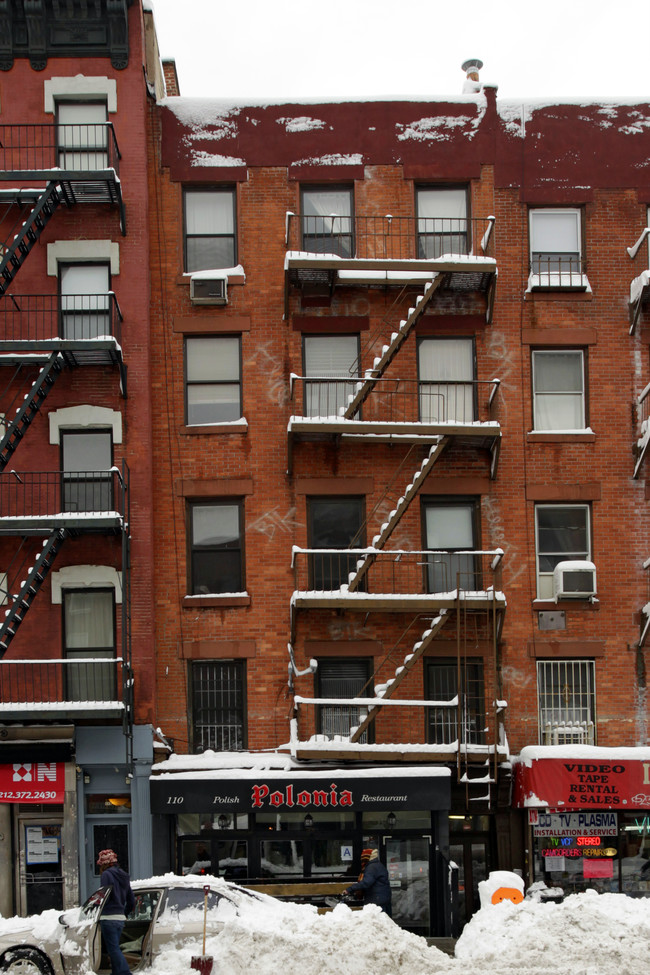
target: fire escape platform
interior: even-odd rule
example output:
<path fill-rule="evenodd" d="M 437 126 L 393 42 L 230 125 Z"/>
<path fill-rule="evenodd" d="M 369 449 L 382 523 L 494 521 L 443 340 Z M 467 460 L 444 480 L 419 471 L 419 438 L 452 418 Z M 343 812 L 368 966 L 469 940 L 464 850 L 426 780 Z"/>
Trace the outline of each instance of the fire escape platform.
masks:
<path fill-rule="evenodd" d="M 114 337 L 107 336 L 90 340 L 74 340 L 55 337 L 31 340 L 7 339 L 0 338 L 0 365 L 14 365 L 20 362 L 26 365 L 35 364 L 47 357 L 46 353 L 59 352 L 67 366 L 122 365 L 123 359 L 121 346 Z"/>
<path fill-rule="evenodd" d="M 122 197 L 120 179 L 115 169 L 111 167 L 104 169 L 74 170 L 64 170 L 56 168 L 48 169 L 0 170 L 0 181 L 16 183 L 55 183 L 61 185 L 69 203 L 83 202 L 94 203 L 122 203 Z M 31 200 L 35 201 L 44 190 L 45 186 L 35 189 L 31 186 L 25 187 L 8 188 L 2 191 L 2 202 L 24 203 Z"/>
<path fill-rule="evenodd" d="M 292 753 L 297 760 L 343 761 L 372 762 L 378 764 L 400 764 L 431 763 L 457 765 L 458 743 L 446 744 L 401 744 L 397 743 L 381 744 L 363 744 L 324 739 L 320 741 L 317 735 L 313 740 L 301 741 L 293 744 Z M 500 746 L 495 750 L 494 746 L 484 745 L 462 746 L 463 761 L 468 764 L 479 766 L 484 764 L 487 758 L 500 764 L 509 761 L 508 746 Z"/>
<path fill-rule="evenodd" d="M 100 720 L 118 719 L 123 720 L 126 705 L 119 701 L 104 702 L 100 701 L 63 701 L 61 702 L 22 702 L 0 703 L 0 720 L 5 721 L 27 720 L 32 721 L 40 720 L 49 721 L 63 716 L 72 720 L 102 719 Z M 25 667 L 38 666 L 38 661 L 32 660 L 25 662 Z"/>
<path fill-rule="evenodd" d="M 419 613 L 436 612 L 442 609 L 456 609 L 460 606 L 465 610 L 506 610 L 506 599 L 504 593 L 497 591 L 474 591 L 463 590 L 459 593 L 455 590 L 443 593 L 388 593 L 348 592 L 343 590 L 329 591 L 294 591 L 291 602 L 294 609 L 343 609 L 354 612 L 412 612 Z"/>
<path fill-rule="evenodd" d="M 302 270 L 332 270 L 337 272 L 354 271 L 355 275 L 364 272 L 401 272 L 393 278 L 387 277 L 374 277 L 369 273 L 365 276 L 367 283 L 383 284 L 392 282 L 398 285 L 408 282 L 408 274 L 414 272 L 413 283 L 421 283 L 423 279 L 422 272 L 429 278 L 436 273 L 456 273 L 468 275 L 495 275 L 497 270 L 497 264 L 495 258 L 470 255 L 446 255 L 440 258 L 427 259 L 409 258 L 346 258 L 331 254 L 322 254 L 297 251 L 288 251 L 285 257 L 285 271 L 290 274 Z M 345 275 L 340 283 L 348 283 Z"/>
<path fill-rule="evenodd" d="M 126 529 L 124 517 L 117 512 L 65 512 L 30 516 L 26 515 L 0 517 L 0 536 L 46 536 L 56 529 L 66 529 L 71 536 L 86 534 L 119 534 Z"/>
<path fill-rule="evenodd" d="M 650 302 L 650 271 L 646 270 L 640 275 L 632 281 L 630 288 L 629 310 L 630 324 L 629 333 L 634 334 L 643 308 Z"/>

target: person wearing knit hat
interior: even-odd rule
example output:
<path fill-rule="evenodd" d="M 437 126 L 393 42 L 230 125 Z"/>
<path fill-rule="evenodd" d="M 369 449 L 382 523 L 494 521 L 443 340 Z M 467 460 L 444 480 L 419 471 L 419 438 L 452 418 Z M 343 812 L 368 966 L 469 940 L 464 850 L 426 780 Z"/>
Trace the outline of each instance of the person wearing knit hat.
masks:
<path fill-rule="evenodd" d="M 372 846 L 362 850 L 361 857 L 361 870 L 358 881 L 350 885 L 343 892 L 344 896 L 358 891 L 362 893 L 364 898 L 364 903 L 375 903 L 392 918 L 392 898 L 390 884 L 387 869 L 379 859 L 378 850 Z"/>
<path fill-rule="evenodd" d="M 120 939 L 127 915 L 134 909 L 135 901 L 128 873 L 119 866 L 117 854 L 111 849 L 106 849 L 99 852 L 97 862 L 100 872 L 100 883 L 102 887 L 110 887 L 111 891 L 103 907 L 100 923 L 101 932 L 105 947 L 110 960 L 112 975 L 130 975 L 130 968 L 120 948 Z"/>

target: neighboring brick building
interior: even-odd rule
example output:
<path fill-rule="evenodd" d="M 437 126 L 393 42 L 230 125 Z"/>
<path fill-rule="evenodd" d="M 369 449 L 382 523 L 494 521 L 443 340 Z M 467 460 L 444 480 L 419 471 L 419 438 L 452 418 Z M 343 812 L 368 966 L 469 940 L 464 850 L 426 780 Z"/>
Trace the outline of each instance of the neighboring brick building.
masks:
<path fill-rule="evenodd" d="M 152 485 L 149 321 L 146 99 L 164 91 L 150 12 L 147 37 L 140 3 L 129 0 L 25 3 L 11 0 L 0 10 L 0 223 L 0 363 L 2 374 L 0 459 L 0 557 L 3 622 L 0 628 L 0 913 L 5 916 L 76 904 L 98 885 L 96 852 L 112 845 L 135 877 L 151 874 L 151 825 L 148 778 L 153 756 L 154 683 Z M 145 76 L 145 47 L 151 62 Z"/>
<path fill-rule="evenodd" d="M 390 869 L 397 922 L 423 933 L 449 933 L 477 908 L 477 884 L 489 868 L 520 868 L 530 879 L 644 892 L 644 882 L 626 871 L 634 842 L 647 843 L 641 778 L 649 766 L 645 661 L 648 535 L 646 464 L 637 452 L 637 398 L 649 381 L 647 243 L 631 261 L 628 251 L 648 224 L 650 137 L 647 104 L 497 104 L 496 88 L 469 81 L 464 95 L 443 100 L 244 105 L 209 99 L 168 98 L 152 111 L 152 353 L 158 720 L 177 752 L 151 779 L 158 865 L 248 877 L 338 877 L 354 871 L 361 846 L 375 838 Z M 564 755 L 570 790 L 539 796 L 521 779 L 512 804 L 512 760 L 528 745 L 529 773 Z M 606 813 L 603 819 L 548 820 L 547 833 L 573 850 L 560 862 L 529 830 L 523 806 Z M 609 776 L 604 768 L 575 771 L 576 759 L 624 767 L 619 792 L 578 787 Z M 453 919 L 447 896 L 447 861 L 459 866 L 458 917 Z M 575 832 L 593 849 L 615 848 L 617 856 L 584 857 Z"/>

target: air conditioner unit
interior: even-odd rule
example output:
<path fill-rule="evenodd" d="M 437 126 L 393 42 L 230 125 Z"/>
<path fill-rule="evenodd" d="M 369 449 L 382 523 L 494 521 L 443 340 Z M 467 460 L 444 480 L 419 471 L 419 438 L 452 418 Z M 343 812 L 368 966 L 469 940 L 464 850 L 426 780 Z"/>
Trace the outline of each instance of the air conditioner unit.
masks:
<path fill-rule="evenodd" d="M 193 304 L 214 305 L 223 305 L 227 304 L 227 278 L 223 276 L 195 276 L 193 275 L 190 280 L 190 299 Z"/>
<path fill-rule="evenodd" d="M 596 595 L 596 567 L 591 561 L 574 560 L 561 562 L 556 565 L 553 578 L 555 599 L 587 599 Z"/>
<path fill-rule="evenodd" d="M 560 723 L 546 724 L 544 728 L 543 743 L 549 745 L 594 744 L 594 726 L 592 721 L 586 722 L 571 724 Z"/>

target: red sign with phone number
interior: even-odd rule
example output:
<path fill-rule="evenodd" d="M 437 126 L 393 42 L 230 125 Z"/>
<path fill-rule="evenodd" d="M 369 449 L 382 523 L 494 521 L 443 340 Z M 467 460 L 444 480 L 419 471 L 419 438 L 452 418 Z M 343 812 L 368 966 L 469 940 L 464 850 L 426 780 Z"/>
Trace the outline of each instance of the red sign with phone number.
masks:
<path fill-rule="evenodd" d="M 45 763 L 35 762 L 28 763 L 0 764 L 0 802 L 11 803 L 63 803 L 64 795 L 65 763 Z"/>

